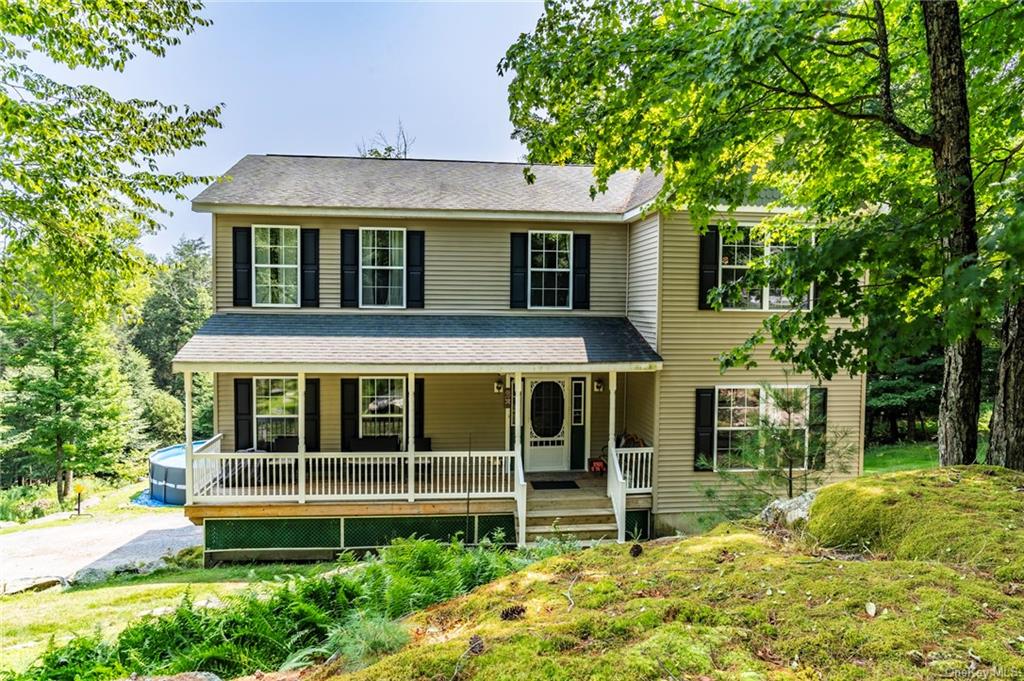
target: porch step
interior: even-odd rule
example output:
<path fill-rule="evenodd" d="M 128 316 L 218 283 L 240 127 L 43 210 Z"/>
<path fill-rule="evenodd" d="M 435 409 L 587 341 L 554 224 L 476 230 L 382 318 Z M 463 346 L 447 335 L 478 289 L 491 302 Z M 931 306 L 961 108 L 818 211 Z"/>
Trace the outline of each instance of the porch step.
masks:
<path fill-rule="evenodd" d="M 558 508 L 532 509 L 527 511 L 528 521 L 536 521 L 532 524 L 544 523 L 549 525 L 558 519 L 560 524 L 566 523 L 579 524 L 591 524 L 598 523 L 602 524 L 615 523 L 614 509 L 609 508 L 582 508 L 574 509 Z"/>
<path fill-rule="evenodd" d="M 527 507 L 529 511 L 558 511 L 568 514 L 596 509 L 606 512 L 611 512 L 612 507 L 610 499 L 606 495 L 582 494 L 571 494 L 543 495 L 535 493 L 530 493 L 527 499 Z"/>
<path fill-rule="evenodd" d="M 552 525 L 528 525 L 526 529 L 527 541 L 532 542 L 544 538 L 551 538 L 557 535 L 570 535 L 579 540 L 588 540 L 605 539 L 614 542 L 617 536 L 617 527 L 615 523 L 610 523 L 597 523 L 559 524 L 556 528 Z"/>

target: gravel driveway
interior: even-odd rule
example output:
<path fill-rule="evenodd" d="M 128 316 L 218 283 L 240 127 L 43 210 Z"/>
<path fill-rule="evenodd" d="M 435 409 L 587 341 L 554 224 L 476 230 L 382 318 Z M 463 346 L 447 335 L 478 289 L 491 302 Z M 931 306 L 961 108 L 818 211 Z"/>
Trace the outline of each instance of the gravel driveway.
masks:
<path fill-rule="evenodd" d="M 109 569 L 157 560 L 166 554 L 202 543 L 202 528 L 193 525 L 180 513 L 161 512 L 122 517 L 88 518 L 69 520 L 58 526 L 26 530 L 0 535 L 0 582 L 8 584 L 46 577 L 68 578 L 83 568 Z"/>

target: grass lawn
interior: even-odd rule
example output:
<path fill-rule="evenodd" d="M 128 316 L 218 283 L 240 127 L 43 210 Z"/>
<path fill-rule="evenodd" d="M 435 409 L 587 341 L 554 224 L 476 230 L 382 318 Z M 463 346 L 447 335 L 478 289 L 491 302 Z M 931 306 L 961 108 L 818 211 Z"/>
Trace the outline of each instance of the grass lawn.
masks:
<path fill-rule="evenodd" d="M 171 570 L 145 576 L 119 579 L 98 585 L 67 590 L 53 589 L 39 593 L 27 593 L 0 598 L 0 670 L 24 670 L 46 649 L 51 637 L 58 643 L 66 642 L 76 634 L 89 634 L 99 630 L 106 637 L 112 637 L 132 621 L 155 608 L 177 605 L 184 594 L 189 593 L 195 601 L 213 598 L 221 599 L 251 584 L 267 581 L 288 574 L 308 574 L 333 568 L 333 563 L 315 565 L 246 565 L 209 569 Z"/>
<path fill-rule="evenodd" d="M 871 446 L 865 449 L 864 458 L 864 472 L 868 474 L 933 468 L 938 466 L 938 451 L 936 443 L 926 442 Z"/>
<path fill-rule="evenodd" d="M 910 470 L 916 470 L 934 468 L 938 466 L 938 453 L 937 444 L 930 442 L 912 442 L 887 445 L 880 445 L 870 446 L 865 449 L 864 460 L 864 474 L 883 473 Z M 979 438 L 978 449 L 978 457 L 979 463 L 984 462 L 988 444 L 987 433 Z"/>
<path fill-rule="evenodd" d="M 181 507 L 145 507 L 131 503 L 131 499 L 148 487 L 148 483 L 142 481 L 115 488 L 102 488 L 94 492 L 87 492 L 85 499 L 96 499 L 94 503 L 87 506 L 83 500 L 83 514 L 88 514 L 94 517 L 126 516 L 159 513 L 182 513 Z M 24 530 L 51 527 L 79 521 L 75 519 L 59 518 L 59 519 L 32 521 L 0 529 L 0 534 L 8 534 Z"/>

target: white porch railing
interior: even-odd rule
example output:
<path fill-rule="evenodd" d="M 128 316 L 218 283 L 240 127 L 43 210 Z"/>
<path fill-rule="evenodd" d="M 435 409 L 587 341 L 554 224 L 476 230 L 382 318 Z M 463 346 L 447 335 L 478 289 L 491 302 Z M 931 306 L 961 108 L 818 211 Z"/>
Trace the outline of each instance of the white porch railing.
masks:
<path fill-rule="evenodd" d="M 518 492 L 514 452 L 509 451 L 485 452 L 305 453 L 218 453 L 204 447 L 193 454 L 193 502 L 198 503 L 217 503 L 291 501 L 344 501 L 446 499 L 516 498 Z"/>
<path fill-rule="evenodd" d="M 528 489 L 526 484 L 523 461 L 521 457 L 516 456 L 514 461 L 515 477 L 515 497 L 517 508 L 517 545 L 523 548 L 526 544 L 527 500 Z"/>
<path fill-rule="evenodd" d="M 627 493 L 632 494 L 650 493 L 653 489 L 653 467 L 654 447 L 641 447 L 639 448 L 617 448 L 616 453 L 619 465 L 624 477 Z"/>
<path fill-rule="evenodd" d="M 617 540 L 620 544 L 625 541 L 626 516 L 626 502 L 627 488 L 617 454 L 613 449 L 613 454 L 609 458 L 609 469 L 607 473 L 607 495 L 611 500 L 617 524 Z"/>

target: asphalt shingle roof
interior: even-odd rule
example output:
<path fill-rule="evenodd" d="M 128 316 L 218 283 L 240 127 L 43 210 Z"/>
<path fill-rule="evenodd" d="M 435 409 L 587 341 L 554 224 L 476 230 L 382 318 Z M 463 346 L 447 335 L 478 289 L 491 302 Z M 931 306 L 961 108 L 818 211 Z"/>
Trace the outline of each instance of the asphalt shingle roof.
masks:
<path fill-rule="evenodd" d="M 422 365 L 565 364 L 659 362 L 660 358 L 626 318 L 612 317 L 503 315 L 348 314 L 214 314 L 177 354 L 174 362 L 197 363 L 262 363 Z"/>
<path fill-rule="evenodd" d="M 445 210 L 620 214 L 653 198 L 661 188 L 661 179 L 652 173 L 621 171 L 610 178 L 608 190 L 590 199 L 590 188 L 594 183 L 592 166 L 574 165 L 559 166 L 539 165 L 530 167 L 537 180 L 529 185 L 522 174 L 526 164 L 494 162 L 270 155 L 246 155 L 225 173 L 230 179 L 212 184 L 193 200 L 194 209 L 208 209 L 224 206 Z"/>

